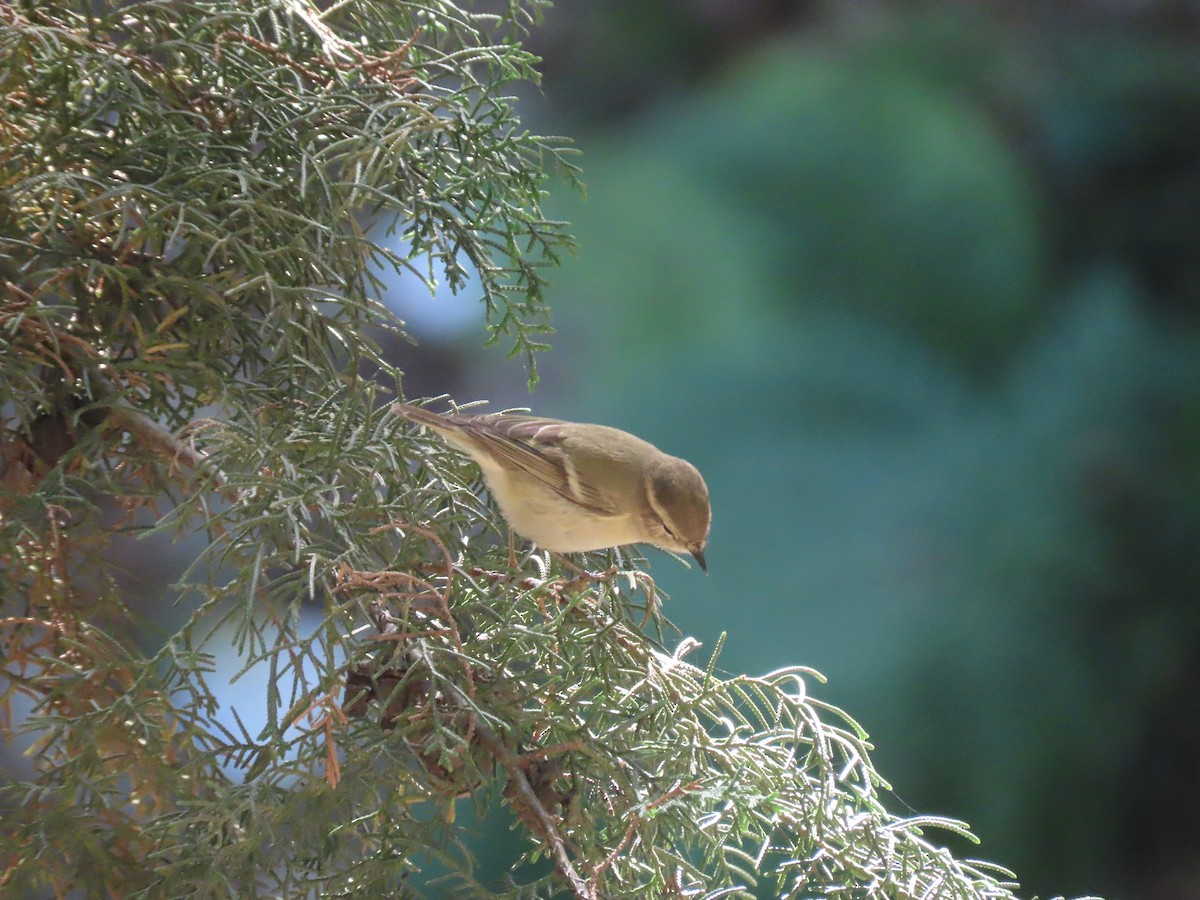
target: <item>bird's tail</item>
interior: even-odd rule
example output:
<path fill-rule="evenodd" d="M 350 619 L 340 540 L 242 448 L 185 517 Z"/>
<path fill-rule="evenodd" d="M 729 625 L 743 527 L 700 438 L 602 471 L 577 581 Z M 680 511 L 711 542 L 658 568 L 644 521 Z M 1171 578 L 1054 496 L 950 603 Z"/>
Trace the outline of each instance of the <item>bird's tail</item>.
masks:
<path fill-rule="evenodd" d="M 391 411 L 395 414 L 414 422 L 439 431 L 444 431 L 449 424 L 441 415 L 411 404 L 396 401 L 391 407 Z"/>

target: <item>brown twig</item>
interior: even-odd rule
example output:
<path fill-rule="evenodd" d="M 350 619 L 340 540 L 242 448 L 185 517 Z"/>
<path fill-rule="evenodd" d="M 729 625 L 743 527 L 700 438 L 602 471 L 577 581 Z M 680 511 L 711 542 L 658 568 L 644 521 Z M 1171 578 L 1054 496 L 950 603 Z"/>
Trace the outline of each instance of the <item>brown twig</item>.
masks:
<path fill-rule="evenodd" d="M 589 882 L 589 886 L 594 894 L 598 889 L 598 881 L 604 870 L 609 867 L 630 843 L 643 818 L 641 815 L 633 814 L 631 822 L 621 840 L 602 862 L 593 869 Z M 656 799 L 646 806 L 646 812 L 649 812 L 673 798 L 697 789 L 700 785 L 700 781 L 694 781 L 686 784 L 678 785 Z"/>
<path fill-rule="evenodd" d="M 35 302 L 33 296 L 11 281 L 6 281 L 3 286 L 14 301 L 0 307 L 0 322 L 18 318 L 31 346 L 51 358 L 70 383 L 85 375 L 96 400 L 103 401 L 107 415 L 146 448 L 159 455 L 170 459 L 173 465 L 182 464 L 196 471 L 208 471 L 219 491 L 232 501 L 237 499 L 237 494 L 230 489 L 227 478 L 221 470 L 208 465 L 208 456 L 189 441 L 185 441 L 132 405 L 101 369 L 95 349 L 81 338 L 54 328 L 34 317 L 22 313 Z"/>
<path fill-rule="evenodd" d="M 402 530 L 406 528 L 422 535 L 437 547 L 443 558 L 446 583 L 445 588 L 441 591 L 434 590 L 432 584 L 427 582 L 437 602 L 439 617 L 450 627 L 458 659 L 466 680 L 468 697 L 473 701 L 476 696 L 476 689 L 474 673 L 471 669 L 459 629 L 450 609 L 453 575 L 456 567 L 449 549 L 436 533 L 424 526 L 402 522 L 394 522 L 372 529 L 372 534 L 391 529 Z"/>
<path fill-rule="evenodd" d="M 472 713 L 472 717 L 475 721 L 475 731 L 481 743 L 505 770 L 516 793 L 515 801 L 520 803 L 538 824 L 542 837 L 549 846 L 556 868 L 561 876 L 567 880 L 576 896 L 585 900 L 594 900 L 599 896 L 594 885 L 584 881 L 574 868 L 568 854 L 565 841 L 559 833 L 552 816 L 545 808 L 530 782 L 520 757 L 511 752 L 495 732 Z M 467 708 L 464 697 L 456 697 L 460 706 Z"/>
<path fill-rule="evenodd" d="M 391 85 L 396 91 L 403 92 L 420 82 L 402 66 L 421 33 L 420 28 L 402 45 L 377 57 L 366 57 L 351 44 L 338 36 L 315 16 L 308 15 L 302 3 L 293 3 L 292 8 L 314 31 L 322 41 L 327 59 L 319 60 L 319 64 L 336 71 L 360 71 L 372 79 Z M 214 46 L 214 58 L 219 63 L 224 43 L 231 41 L 240 42 L 281 63 L 318 86 L 327 87 L 333 83 L 334 75 L 320 72 L 289 54 L 279 47 L 241 31 L 228 30 L 217 36 Z M 352 61 L 340 62 L 338 57 Z"/>
<path fill-rule="evenodd" d="M 458 708 L 467 718 L 467 744 L 478 742 L 507 774 L 511 791 L 506 790 L 505 794 L 527 814 L 524 818 L 547 845 L 554 860 L 556 869 L 569 884 L 575 896 L 584 900 L 596 900 L 598 895 L 578 873 L 571 862 L 566 843 L 555 822 L 529 778 L 528 768 L 558 751 L 574 749 L 576 745 L 570 743 L 522 754 L 514 753 L 489 725 L 479 719 L 474 700 L 474 680 L 468 666 L 468 691 L 451 681 L 441 683 L 442 697 Z M 377 598 L 367 603 L 367 611 L 382 639 L 396 639 L 400 637 L 399 622 Z M 355 682 L 360 691 L 365 689 L 368 695 L 377 695 L 361 672 Z M 423 534 L 430 535 L 427 529 L 419 529 Z M 350 714 L 355 715 L 362 711 L 357 709 Z M 358 706 L 363 706 L 360 696 Z M 445 551 L 444 544 L 437 542 Z"/>
<path fill-rule="evenodd" d="M 98 399 L 106 401 L 110 417 L 147 449 L 171 461 L 172 466 L 183 465 L 198 472 L 207 471 L 221 494 L 231 501 L 238 500 L 238 494 L 230 486 L 227 476 L 219 469 L 208 464 L 208 456 L 189 441 L 184 441 L 174 433 L 142 412 L 126 400 L 114 384 L 97 369 L 89 367 L 88 377 Z"/>

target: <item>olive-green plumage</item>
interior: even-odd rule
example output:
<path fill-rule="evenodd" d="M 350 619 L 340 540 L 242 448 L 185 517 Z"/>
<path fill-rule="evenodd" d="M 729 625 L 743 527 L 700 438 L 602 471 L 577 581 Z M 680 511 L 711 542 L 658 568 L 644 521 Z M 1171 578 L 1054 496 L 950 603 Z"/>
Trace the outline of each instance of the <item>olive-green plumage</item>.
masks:
<path fill-rule="evenodd" d="M 707 488 L 698 470 L 687 461 L 667 454 L 642 439 L 613 427 L 513 414 L 440 414 L 399 402 L 392 407 L 395 413 L 431 429 L 479 464 L 492 495 L 514 531 L 553 552 L 580 552 L 645 542 L 672 551 L 691 554 L 706 571 L 704 552 L 712 519 Z"/>

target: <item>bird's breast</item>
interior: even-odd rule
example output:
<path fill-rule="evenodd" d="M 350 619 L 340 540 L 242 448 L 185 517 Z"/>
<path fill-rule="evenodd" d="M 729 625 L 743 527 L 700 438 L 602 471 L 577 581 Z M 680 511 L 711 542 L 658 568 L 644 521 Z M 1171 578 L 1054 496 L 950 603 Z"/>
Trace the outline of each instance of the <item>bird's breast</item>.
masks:
<path fill-rule="evenodd" d="M 541 549 L 561 553 L 585 552 L 647 541 L 649 535 L 642 534 L 637 519 L 629 515 L 609 516 L 600 515 L 567 499 L 549 487 L 525 478 L 516 486 L 508 472 L 496 465 L 486 466 L 481 464 L 488 486 L 509 525 L 521 536 L 536 543 Z"/>

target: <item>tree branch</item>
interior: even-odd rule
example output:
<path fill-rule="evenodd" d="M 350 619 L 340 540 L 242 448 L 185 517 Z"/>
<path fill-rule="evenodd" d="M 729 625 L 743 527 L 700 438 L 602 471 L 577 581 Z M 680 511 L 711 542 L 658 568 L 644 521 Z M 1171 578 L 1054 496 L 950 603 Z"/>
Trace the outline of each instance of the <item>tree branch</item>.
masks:
<path fill-rule="evenodd" d="M 221 495 L 232 501 L 238 498 L 237 492 L 230 486 L 227 476 L 218 468 L 210 464 L 208 455 L 132 405 L 109 379 L 94 366 L 86 365 L 87 376 L 97 398 L 106 402 L 109 415 L 125 430 L 147 449 L 171 461 L 172 466 L 180 463 L 196 472 L 207 472 Z"/>
<path fill-rule="evenodd" d="M 505 770 L 515 791 L 515 796 L 509 795 L 531 815 L 541 836 L 549 848 L 559 874 L 566 879 L 575 895 L 583 900 L 596 900 L 598 895 L 594 887 L 584 880 L 575 869 L 568 854 L 565 841 L 559 833 L 553 818 L 542 802 L 528 777 L 523 759 L 512 752 L 495 731 L 480 719 L 467 693 L 451 680 L 442 684 L 446 691 L 445 696 L 470 717 L 470 731 Z M 382 636 L 397 634 L 398 627 L 382 602 L 373 599 L 367 606 L 368 614 Z"/>
<path fill-rule="evenodd" d="M 594 900 L 598 895 L 591 885 L 584 881 L 575 870 L 568 855 L 565 842 L 558 832 L 555 822 L 538 797 L 518 756 L 514 755 L 493 730 L 472 713 L 476 734 L 481 742 L 498 762 L 503 766 L 516 790 L 515 801 L 521 803 L 537 822 L 554 858 L 557 870 L 569 883 L 576 896 L 585 900 Z M 455 699 L 461 707 L 465 709 L 465 696 L 460 696 L 455 687 Z"/>

